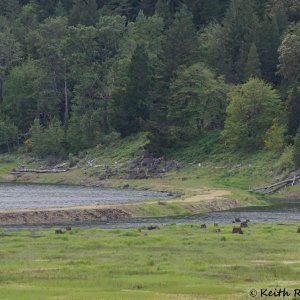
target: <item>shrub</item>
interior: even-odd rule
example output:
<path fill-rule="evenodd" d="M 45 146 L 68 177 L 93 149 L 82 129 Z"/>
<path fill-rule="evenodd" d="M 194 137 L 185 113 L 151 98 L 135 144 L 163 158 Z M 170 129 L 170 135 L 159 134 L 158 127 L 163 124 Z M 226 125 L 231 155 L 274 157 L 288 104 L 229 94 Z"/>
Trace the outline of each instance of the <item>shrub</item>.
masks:
<path fill-rule="evenodd" d="M 272 151 L 274 151 L 281 154 L 284 149 L 285 145 L 285 134 L 287 130 L 286 126 L 280 124 L 277 117 L 272 122 L 272 126 L 270 127 L 266 133 L 264 141 L 265 145 L 266 148 Z"/>

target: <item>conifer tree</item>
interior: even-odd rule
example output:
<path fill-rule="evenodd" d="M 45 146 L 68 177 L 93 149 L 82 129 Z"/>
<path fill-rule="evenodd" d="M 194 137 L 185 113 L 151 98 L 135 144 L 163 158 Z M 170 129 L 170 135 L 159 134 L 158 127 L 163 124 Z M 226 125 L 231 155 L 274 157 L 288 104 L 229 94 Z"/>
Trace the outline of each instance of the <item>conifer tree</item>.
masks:
<path fill-rule="evenodd" d="M 149 59 L 144 45 L 142 44 L 137 46 L 131 60 L 131 63 L 129 67 L 127 84 L 125 91 L 121 91 L 115 95 L 113 109 L 114 113 L 113 118 L 113 126 L 120 132 L 123 137 L 139 131 L 145 130 L 147 122 L 149 118 L 149 100 L 148 96 L 151 88 L 151 70 L 149 64 Z"/>
<path fill-rule="evenodd" d="M 279 46 L 280 42 L 280 34 L 278 25 L 277 20 L 275 16 L 270 19 L 269 17 L 265 17 L 263 21 L 261 22 L 260 26 L 256 40 L 257 40 L 257 51 L 258 51 L 261 63 L 261 73 L 263 78 L 268 81 L 275 83 L 278 81 L 278 77 L 276 76 L 278 61 L 278 54 L 277 50 Z"/>
<path fill-rule="evenodd" d="M 248 52 L 251 44 L 254 40 L 257 28 L 258 19 L 254 9 L 255 5 L 254 0 L 245 1 L 243 0 L 231 0 L 231 2 L 223 22 L 224 30 L 224 46 L 225 50 L 224 55 L 224 59 L 227 63 L 228 67 L 225 70 L 227 79 L 233 82 L 241 82 L 244 78 L 243 74 Z"/>
<path fill-rule="evenodd" d="M 172 17 L 171 12 L 169 7 L 168 2 L 167 0 L 158 0 L 155 7 L 155 13 L 159 16 L 164 20 L 165 27 L 168 28 L 172 21 Z"/>
<path fill-rule="evenodd" d="M 155 152 L 159 151 L 163 146 L 167 146 L 168 142 L 168 132 L 167 127 L 168 123 L 167 118 L 168 111 L 167 110 L 168 105 L 167 100 L 169 96 L 169 88 L 171 80 L 175 72 L 179 67 L 184 65 L 188 67 L 194 62 L 197 62 L 198 58 L 198 47 L 196 31 L 193 21 L 193 17 L 187 6 L 183 5 L 181 9 L 175 14 L 175 18 L 167 31 L 165 42 L 163 46 L 163 51 L 161 58 L 160 68 L 156 72 L 156 82 L 152 96 L 150 119 L 150 129 L 151 150 Z"/>
<path fill-rule="evenodd" d="M 288 90 L 288 92 L 286 104 L 288 116 L 288 133 L 293 136 L 297 133 L 297 129 L 300 125 L 300 86 L 298 81 L 294 81 L 290 86 Z"/>
<path fill-rule="evenodd" d="M 80 24 L 87 25 L 93 25 L 97 22 L 99 14 L 97 9 L 99 9 L 97 5 L 96 0 L 75 0 L 72 8 L 70 12 L 70 21 L 72 25 Z"/>
<path fill-rule="evenodd" d="M 175 70 L 181 65 L 189 65 L 197 60 L 198 52 L 198 48 L 196 30 L 193 21 L 193 17 L 192 13 L 188 10 L 187 6 L 183 5 L 181 9 L 175 14 L 175 18 L 173 22 L 167 32 L 167 36 L 164 48 L 163 61 L 165 66 L 165 70 L 167 78 L 171 78 Z"/>
<path fill-rule="evenodd" d="M 261 76 L 261 71 L 260 67 L 261 65 L 257 51 L 255 43 L 252 43 L 250 48 L 249 51 L 245 67 L 244 73 L 245 79 L 246 81 L 252 77 L 260 78 Z"/>
<path fill-rule="evenodd" d="M 67 15 L 67 13 L 63 5 L 61 0 L 59 0 L 59 1 L 56 7 L 55 12 L 55 16 L 58 16 L 62 17 Z"/>
<path fill-rule="evenodd" d="M 154 14 L 155 10 L 156 1 L 150 0 L 141 0 L 140 7 L 143 11 L 146 16 L 152 16 Z"/>
<path fill-rule="evenodd" d="M 205 25 L 207 25 L 210 21 L 215 20 L 221 21 L 229 4 L 230 0 L 184 0 L 185 3 L 193 14 L 194 18 L 193 19 L 198 28 L 199 27 Z"/>

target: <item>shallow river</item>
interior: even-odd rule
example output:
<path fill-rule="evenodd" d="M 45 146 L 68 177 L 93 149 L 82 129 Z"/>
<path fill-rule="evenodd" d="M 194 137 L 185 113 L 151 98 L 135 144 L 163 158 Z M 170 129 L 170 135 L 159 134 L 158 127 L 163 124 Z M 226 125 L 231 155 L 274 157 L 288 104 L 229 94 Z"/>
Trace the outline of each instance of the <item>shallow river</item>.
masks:
<path fill-rule="evenodd" d="M 52 185 L 18 184 L 0 184 L 0 210 L 40 208 L 59 207 L 64 207 L 80 205 L 86 205 L 116 203 L 127 203 L 131 201 L 143 201 L 147 199 L 167 199 L 171 196 L 167 193 L 162 193 L 147 191 L 139 191 L 128 189 L 112 189 L 74 186 Z M 184 217 L 146 218 L 141 218 L 102 222 L 83 223 L 67 224 L 74 226 L 86 228 L 90 227 L 109 228 L 131 228 L 153 224 L 161 226 L 172 223 L 181 224 L 211 224 L 215 223 L 222 224 L 230 224 L 236 218 L 240 218 L 242 221 L 248 219 L 253 223 L 288 223 L 295 222 L 300 224 L 300 200 L 289 202 L 283 199 L 268 207 L 255 207 L 232 210 L 233 211 L 214 212 Z M 51 228 L 57 225 L 18 226 L 1 227 L 7 230 Z"/>
<path fill-rule="evenodd" d="M 37 208 L 65 207 L 85 205 L 106 204 L 115 204 L 142 201 L 149 199 L 161 199 L 161 200 L 170 198 L 169 194 L 142 190 L 143 191 L 128 189 L 117 189 L 93 187 L 87 187 L 67 185 L 51 185 L 29 184 L 0 184 L 0 210 L 32 209 Z"/>

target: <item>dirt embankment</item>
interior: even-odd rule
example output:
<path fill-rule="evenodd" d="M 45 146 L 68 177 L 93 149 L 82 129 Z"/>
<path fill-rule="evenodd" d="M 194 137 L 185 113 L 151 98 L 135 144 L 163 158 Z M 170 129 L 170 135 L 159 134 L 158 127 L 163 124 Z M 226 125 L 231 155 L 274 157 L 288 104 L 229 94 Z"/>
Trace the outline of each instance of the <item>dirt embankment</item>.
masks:
<path fill-rule="evenodd" d="M 129 214 L 120 209 L 114 208 L 105 208 L 83 209 L 77 208 L 79 209 L 64 209 L 28 211 L 2 212 L 0 212 L 0 225 L 4 226 L 7 225 L 22 225 L 43 224 L 66 223 L 84 222 L 99 221 L 114 220 L 128 218 L 131 216 Z"/>

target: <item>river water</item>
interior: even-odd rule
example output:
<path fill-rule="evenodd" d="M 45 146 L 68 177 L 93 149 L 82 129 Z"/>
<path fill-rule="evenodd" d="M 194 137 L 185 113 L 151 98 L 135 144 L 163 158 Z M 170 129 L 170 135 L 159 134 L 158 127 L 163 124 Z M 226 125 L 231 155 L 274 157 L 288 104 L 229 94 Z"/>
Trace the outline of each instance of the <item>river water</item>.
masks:
<path fill-rule="evenodd" d="M 144 201 L 147 199 L 161 199 L 165 200 L 171 197 L 169 194 L 149 191 L 140 191 L 128 189 L 114 189 L 90 187 L 55 185 L 17 184 L 0 184 L 0 210 L 42 208 L 75 206 L 82 205 L 105 204 L 127 203 L 133 201 Z M 244 220 L 249 219 L 251 223 L 300 223 L 300 200 L 289 202 L 283 199 L 281 199 L 269 206 L 262 206 L 247 208 L 242 208 L 229 211 L 218 212 L 214 212 L 183 217 L 138 218 L 110 221 L 100 221 L 89 223 L 82 223 L 64 224 L 85 228 L 95 227 L 102 228 L 133 228 L 142 226 L 155 225 L 161 226 L 173 223 L 180 224 L 203 224 L 212 225 L 217 222 L 219 225 L 232 223 L 237 218 Z M 51 225 L 21 226 L 14 226 L 2 227 L 7 230 L 24 229 L 32 229 L 51 228 L 60 224 L 53 224 Z"/>
<path fill-rule="evenodd" d="M 15 210 L 48 208 L 55 207 L 55 208 L 87 205 L 108 204 L 116 204 L 141 201 L 144 201 L 148 199 L 158 199 L 163 200 L 171 198 L 168 193 L 156 192 L 145 190 L 117 189 L 93 187 L 89 187 L 66 185 L 17 184 L 8 184 L 0 184 L 0 210 Z"/>

